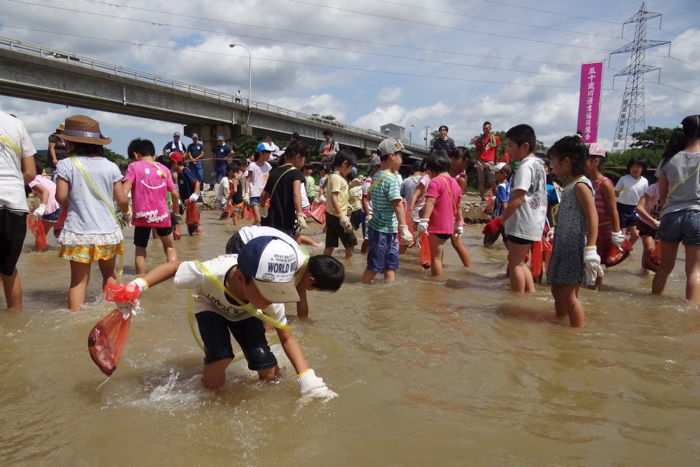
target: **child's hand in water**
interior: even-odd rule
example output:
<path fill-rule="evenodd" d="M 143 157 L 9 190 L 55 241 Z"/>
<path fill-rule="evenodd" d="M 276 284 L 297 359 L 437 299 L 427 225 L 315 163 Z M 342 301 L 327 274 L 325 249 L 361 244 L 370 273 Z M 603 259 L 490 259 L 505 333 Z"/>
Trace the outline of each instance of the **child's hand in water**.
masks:
<path fill-rule="evenodd" d="M 308 369 L 301 374 L 298 378 L 302 398 L 308 398 L 328 400 L 337 397 L 337 393 L 329 389 L 322 378 L 318 377 L 313 369 Z"/>

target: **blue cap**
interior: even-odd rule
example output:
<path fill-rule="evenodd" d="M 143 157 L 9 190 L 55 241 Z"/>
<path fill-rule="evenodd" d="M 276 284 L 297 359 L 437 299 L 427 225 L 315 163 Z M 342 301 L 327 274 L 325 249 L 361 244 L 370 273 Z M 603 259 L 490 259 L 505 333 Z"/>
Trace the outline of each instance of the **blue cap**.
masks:
<path fill-rule="evenodd" d="M 256 150 L 257 153 L 266 152 L 274 152 L 274 148 L 268 143 L 262 142 L 257 145 Z"/>
<path fill-rule="evenodd" d="M 279 238 L 268 236 L 262 236 L 253 239 L 244 245 L 238 256 L 237 262 L 239 270 L 246 276 L 253 279 L 260 293 L 264 298 L 272 303 L 289 303 L 299 301 L 299 297 L 294 281 L 294 276 L 299 267 L 299 259 L 295 248 L 289 243 Z"/>

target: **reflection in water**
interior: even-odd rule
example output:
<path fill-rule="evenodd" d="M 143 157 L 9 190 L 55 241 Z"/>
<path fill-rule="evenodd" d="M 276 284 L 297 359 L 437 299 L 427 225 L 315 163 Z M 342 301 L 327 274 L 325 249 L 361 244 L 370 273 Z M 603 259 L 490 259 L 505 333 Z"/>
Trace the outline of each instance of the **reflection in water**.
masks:
<path fill-rule="evenodd" d="M 87 355 L 88 330 L 109 308 L 93 283 L 88 306 L 77 314 L 64 311 L 69 267 L 52 253 L 23 255 L 19 268 L 25 280 L 27 311 L 19 315 L 0 314 L 0 457 L 3 465 L 207 465 L 331 465 L 336 466 L 377 465 L 697 465 L 700 458 L 699 430 L 696 420 L 700 412 L 700 324 L 696 310 L 684 305 L 682 267 L 671 279 L 667 298 L 649 297 L 650 276 L 639 274 L 639 258 L 635 256 L 609 272 L 603 292 L 582 291 L 588 326 L 580 331 L 551 323 L 554 313 L 548 289 L 541 286 L 533 297 L 510 295 L 503 273 L 504 249 L 483 250 L 475 226 L 466 237 L 474 264 L 471 271 L 461 268 L 451 249 L 446 250 L 446 277 L 436 280 L 429 278 L 409 251 L 395 284 L 360 285 L 365 258 L 356 255 L 348 264 L 348 283 L 337 294 L 311 293 L 312 322 L 292 321 L 292 328 L 313 365 L 340 397 L 328 404 L 297 405 L 298 389 L 289 364 L 283 369 L 284 379 L 277 385 L 261 385 L 240 360 L 231 368 L 225 389 L 214 394 L 201 388 L 201 352 L 190 334 L 186 319 L 188 293 L 168 283 L 148 291 L 143 300 L 144 312 L 135 318 L 123 363 L 107 383 Z M 207 258 L 220 254 L 233 227 L 204 212 L 208 226 L 204 238 L 184 238 L 176 244 L 182 259 Z M 151 264 L 163 259 L 157 244 L 149 251 Z"/>

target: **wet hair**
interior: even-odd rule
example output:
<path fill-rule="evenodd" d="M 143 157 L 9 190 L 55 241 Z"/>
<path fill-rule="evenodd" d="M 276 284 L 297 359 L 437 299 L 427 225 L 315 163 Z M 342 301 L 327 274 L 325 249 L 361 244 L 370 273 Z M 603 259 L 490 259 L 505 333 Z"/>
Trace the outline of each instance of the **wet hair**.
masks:
<path fill-rule="evenodd" d="M 345 278 L 345 270 L 343 264 L 337 259 L 328 255 L 316 255 L 309 258 L 307 270 L 313 279 L 315 288 L 319 290 L 336 292 L 342 285 Z"/>
<path fill-rule="evenodd" d="M 577 136 L 567 136 L 557 141 L 549 150 L 547 154 L 550 159 L 557 159 L 562 160 L 568 158 L 571 163 L 573 176 L 579 176 L 584 174 L 585 164 L 588 157 L 588 148 Z"/>
<path fill-rule="evenodd" d="M 627 171 L 630 172 L 631 168 L 635 165 L 639 165 L 642 169 L 642 174 L 647 171 L 648 166 L 647 162 L 645 160 L 637 158 L 633 158 L 628 161 L 627 166 Z"/>
<path fill-rule="evenodd" d="M 352 166 L 356 165 L 356 158 L 354 154 L 350 150 L 346 149 L 342 149 L 335 155 L 332 166 L 335 169 L 341 166 L 344 162 L 348 162 Z"/>
<path fill-rule="evenodd" d="M 449 129 L 447 125 L 441 125 L 438 130 L 438 131 L 442 131 L 443 129 L 449 132 Z"/>
<path fill-rule="evenodd" d="M 303 142 L 299 140 L 292 140 L 285 149 L 284 156 L 285 161 L 291 158 L 302 157 L 306 158 L 308 153 L 308 146 Z"/>
<path fill-rule="evenodd" d="M 519 124 L 509 129 L 506 133 L 506 137 L 517 144 L 519 147 L 527 143 L 529 147 L 530 152 L 534 152 L 536 147 L 536 137 L 534 129 L 530 125 L 524 124 Z"/>
<path fill-rule="evenodd" d="M 129 159 L 135 159 L 135 154 L 137 153 L 143 156 L 155 156 L 155 147 L 151 140 L 146 139 L 136 138 L 130 142 L 128 147 L 127 152 Z"/>
<path fill-rule="evenodd" d="M 470 157 L 469 149 L 466 147 L 462 146 L 458 146 L 455 150 L 450 153 L 449 156 L 451 158 L 462 159 L 460 160 L 468 161 Z"/>
<path fill-rule="evenodd" d="M 692 142 L 700 137 L 700 115 L 692 115 L 685 117 L 681 123 L 682 129 L 678 129 L 674 130 L 663 154 L 663 159 L 661 165 L 663 165 L 668 162 L 671 158 L 688 147 Z"/>
<path fill-rule="evenodd" d="M 435 173 L 443 173 L 448 171 L 450 167 L 450 161 L 446 151 L 442 150 L 433 150 L 426 160 L 426 169 Z"/>
<path fill-rule="evenodd" d="M 72 143 L 71 141 L 72 152 L 77 155 L 96 156 L 104 156 L 104 147 L 100 145 L 91 144 L 83 143 Z"/>

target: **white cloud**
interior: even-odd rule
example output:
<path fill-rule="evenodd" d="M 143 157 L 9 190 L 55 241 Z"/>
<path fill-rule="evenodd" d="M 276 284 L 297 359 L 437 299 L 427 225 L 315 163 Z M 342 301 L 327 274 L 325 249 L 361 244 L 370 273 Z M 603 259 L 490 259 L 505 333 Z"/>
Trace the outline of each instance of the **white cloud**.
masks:
<path fill-rule="evenodd" d="M 399 87 L 388 87 L 380 89 L 377 98 L 378 103 L 382 105 L 396 103 L 400 98 L 403 90 Z"/>
<path fill-rule="evenodd" d="M 329 94 L 323 94 L 321 95 L 313 95 L 307 98 L 294 98 L 286 97 L 273 99 L 269 102 L 275 105 L 293 110 L 310 114 L 333 115 L 337 120 L 345 120 L 344 104 L 337 98 Z"/>

